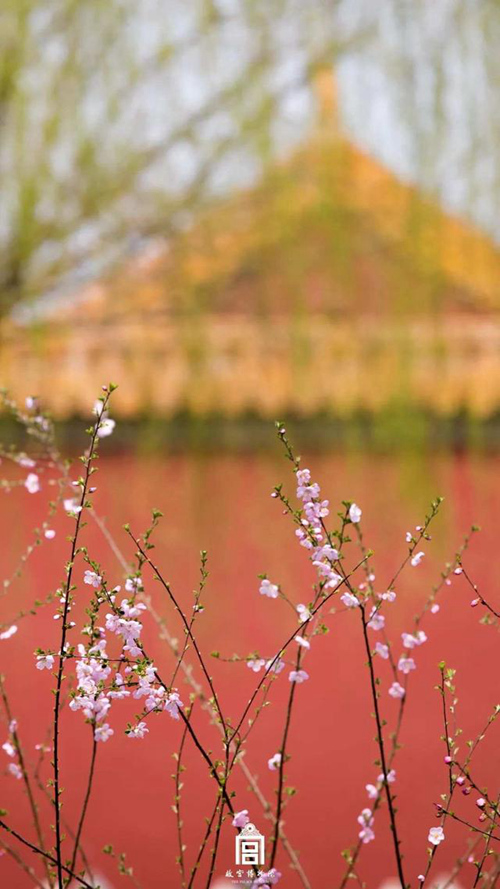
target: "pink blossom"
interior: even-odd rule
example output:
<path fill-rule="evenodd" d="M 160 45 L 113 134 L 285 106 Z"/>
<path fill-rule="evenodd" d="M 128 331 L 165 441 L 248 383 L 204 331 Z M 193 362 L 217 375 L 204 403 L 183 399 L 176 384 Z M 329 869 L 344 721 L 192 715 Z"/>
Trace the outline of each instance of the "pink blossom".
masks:
<path fill-rule="evenodd" d="M 356 503 L 352 503 L 349 509 L 349 518 L 352 523 L 359 523 L 362 515 L 362 511 L 360 507 Z"/>
<path fill-rule="evenodd" d="M 310 619 L 311 615 L 309 610 L 303 603 L 299 603 L 296 607 L 300 622 L 305 622 Z"/>
<path fill-rule="evenodd" d="M 263 579 L 260 586 L 259 590 L 260 594 L 274 599 L 278 597 L 279 593 L 279 587 L 275 584 L 271 583 L 268 579 Z"/>
<path fill-rule="evenodd" d="M 359 606 L 359 601 L 356 596 L 347 591 L 342 594 L 340 598 L 344 605 L 348 608 L 353 608 Z"/>
<path fill-rule="evenodd" d="M 289 679 L 291 682 L 302 683 L 309 679 L 309 676 L 307 672 L 301 669 L 297 671 L 294 670 L 289 673 Z"/>
<path fill-rule="evenodd" d="M 311 480 L 311 474 L 309 469 L 305 468 L 306 469 L 299 469 L 296 474 L 297 484 L 302 487 L 308 485 Z M 300 497 L 303 495 L 297 495 Z"/>
<path fill-rule="evenodd" d="M 17 634 L 18 627 L 15 625 L 11 625 L 9 628 L 4 631 L 0 633 L 0 640 L 5 640 L 11 638 L 16 632 Z"/>
<path fill-rule="evenodd" d="M 142 587 L 142 579 L 137 576 L 133 576 L 135 577 L 130 577 L 126 579 L 125 584 L 125 591 L 133 594 L 139 591 Z"/>
<path fill-rule="evenodd" d="M 476 800 L 476 806 L 480 807 L 478 808 L 482 808 L 486 805 L 486 801 L 484 798 L 480 798 Z"/>
<path fill-rule="evenodd" d="M 376 799 L 379 795 L 379 791 L 377 787 L 375 785 L 371 784 L 367 784 L 366 786 L 366 790 L 369 798 L 372 799 Z"/>
<path fill-rule="evenodd" d="M 378 641 L 375 645 L 375 651 L 381 658 L 385 659 L 389 659 L 389 647 L 385 644 Z"/>
<path fill-rule="evenodd" d="M 385 624 L 385 617 L 379 612 L 374 608 L 371 613 L 370 618 L 367 624 L 368 627 L 373 630 L 376 631 L 383 629 Z"/>
<path fill-rule="evenodd" d="M 305 649 L 310 649 L 310 642 L 302 636 L 299 635 L 295 637 L 295 640 L 299 646 Z"/>
<path fill-rule="evenodd" d="M 40 484 L 38 475 L 35 473 L 29 473 L 26 479 L 24 484 L 26 489 L 30 494 L 34 494 L 40 491 Z"/>
<path fill-rule="evenodd" d="M 16 763 L 9 763 L 7 767 L 9 772 L 17 779 L 22 779 L 23 775 L 21 767 Z"/>
<path fill-rule="evenodd" d="M 105 722 L 104 724 L 96 726 L 94 732 L 94 737 L 97 742 L 106 742 L 114 733 L 113 729 Z"/>
<path fill-rule="evenodd" d="M 402 699 L 405 695 L 405 690 L 398 682 L 394 682 L 389 689 L 389 695 L 396 699 Z"/>
<path fill-rule="evenodd" d="M 8 740 L 2 745 L 2 748 L 9 757 L 11 757 L 15 756 L 16 752 L 16 750 L 13 744 Z"/>
<path fill-rule="evenodd" d="M 84 583 L 90 585 L 95 588 L 97 588 L 101 585 L 102 577 L 95 572 L 87 569 L 84 573 Z"/>
<path fill-rule="evenodd" d="M 49 540 L 54 539 L 56 535 L 56 531 L 52 529 L 48 528 L 47 528 L 44 533 L 45 538 Z"/>
<path fill-rule="evenodd" d="M 23 467 L 24 468 L 32 468 L 36 466 L 36 462 L 32 459 L 24 455 L 19 457 L 18 461 L 19 465 Z"/>
<path fill-rule="evenodd" d="M 264 659 L 253 659 L 247 661 L 247 667 L 254 671 L 252 672 L 258 673 L 264 667 L 266 663 Z"/>
<path fill-rule="evenodd" d="M 359 837 L 365 845 L 375 839 L 375 835 L 373 829 L 367 825 L 359 832 Z"/>
<path fill-rule="evenodd" d="M 78 501 L 74 498 L 67 498 L 69 499 L 64 499 L 63 504 L 64 510 L 69 514 L 77 514 L 82 511 L 82 507 Z"/>
<path fill-rule="evenodd" d="M 145 735 L 149 730 L 145 722 L 141 721 L 135 726 L 129 729 L 126 733 L 129 738 L 143 739 Z"/>
<path fill-rule="evenodd" d="M 273 771 L 278 770 L 281 763 L 281 753 L 275 753 L 268 761 L 268 766 L 269 770 Z"/>
<path fill-rule="evenodd" d="M 422 551 L 421 551 L 417 553 L 411 558 L 411 565 L 414 567 L 418 566 L 421 562 L 425 555 L 426 554 Z"/>
<path fill-rule="evenodd" d="M 407 543 L 411 543 L 413 539 L 413 536 L 411 531 L 407 531 L 405 537 L 405 539 Z"/>
<path fill-rule="evenodd" d="M 433 827 L 429 830 L 428 838 L 428 842 L 436 846 L 440 844 L 445 838 L 444 832 L 441 826 Z"/>
<path fill-rule="evenodd" d="M 402 642 L 404 647 L 408 649 L 412 649 L 423 644 L 423 643 L 427 641 L 427 635 L 422 631 L 418 631 L 415 635 L 408 633 L 402 633 Z"/>
<path fill-rule="evenodd" d="M 416 669 L 416 665 L 414 659 L 406 656 L 407 655 L 402 655 L 399 660 L 398 665 L 398 669 L 406 675 L 412 670 Z"/>
<path fill-rule="evenodd" d="M 285 667 L 285 663 L 283 659 L 279 658 L 275 659 L 271 659 L 267 661 L 265 665 L 266 671 L 273 672 L 278 675 Z"/>
<path fill-rule="evenodd" d="M 337 561 L 339 558 L 339 553 L 337 549 L 333 547 L 329 544 L 325 544 L 315 550 L 315 558 L 317 561 L 327 559 L 331 562 Z"/>
<path fill-rule="evenodd" d="M 236 813 L 235 814 L 232 821 L 232 825 L 237 828 L 244 828 L 249 822 L 248 811 L 246 809 Z"/>
<path fill-rule="evenodd" d="M 111 435 L 115 428 L 116 422 L 110 418 L 106 417 L 101 420 L 98 428 L 96 434 L 99 439 L 103 438 Z"/>
<path fill-rule="evenodd" d="M 387 783 L 391 784 L 395 782 L 396 778 L 396 771 L 392 768 L 387 774 Z M 378 777 L 378 781 L 382 783 L 384 782 L 384 776 L 382 772 Z"/>
<path fill-rule="evenodd" d="M 173 718 L 177 720 L 179 719 L 179 709 L 184 706 L 182 702 L 178 693 L 173 691 L 168 694 L 165 704 L 164 708 L 169 714 Z"/>
<path fill-rule="evenodd" d="M 381 600 L 385 600 L 391 602 L 395 601 L 396 597 L 396 593 L 393 590 L 389 590 L 385 592 L 378 595 Z"/>
<path fill-rule="evenodd" d="M 38 655 L 37 658 L 36 668 L 39 670 L 45 669 L 50 670 L 54 667 L 54 657 L 51 655 Z"/>
<path fill-rule="evenodd" d="M 359 837 L 364 844 L 371 842 L 376 838 L 372 828 L 374 821 L 373 815 L 371 810 L 365 807 L 358 818 L 358 823 L 361 825 L 362 829 L 359 833 Z"/>

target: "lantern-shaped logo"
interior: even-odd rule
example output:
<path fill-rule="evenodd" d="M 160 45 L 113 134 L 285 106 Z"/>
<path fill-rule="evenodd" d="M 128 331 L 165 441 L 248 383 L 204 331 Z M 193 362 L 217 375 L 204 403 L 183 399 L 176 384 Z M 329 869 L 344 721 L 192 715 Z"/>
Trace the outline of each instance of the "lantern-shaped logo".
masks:
<path fill-rule="evenodd" d="M 248 823 L 236 837 L 235 841 L 236 851 L 236 864 L 239 865 L 259 867 L 265 865 L 265 838 L 252 823 Z"/>

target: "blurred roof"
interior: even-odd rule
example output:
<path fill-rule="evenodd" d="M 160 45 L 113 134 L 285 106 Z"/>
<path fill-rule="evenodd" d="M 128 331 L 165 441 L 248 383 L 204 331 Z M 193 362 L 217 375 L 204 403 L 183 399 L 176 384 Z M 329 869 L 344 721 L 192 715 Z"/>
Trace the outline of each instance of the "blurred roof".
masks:
<path fill-rule="evenodd" d="M 126 316 L 173 315 L 194 312 L 280 314 L 311 312 L 348 315 L 397 312 L 416 314 L 455 310 L 486 311 L 500 307 L 500 249 L 476 227 L 443 211 L 432 199 L 420 193 L 414 186 L 398 181 L 394 174 L 350 143 L 342 134 L 337 119 L 334 82 L 330 75 L 317 77 L 321 120 L 311 140 L 298 152 L 269 169 L 258 186 L 237 194 L 203 213 L 189 229 L 169 241 L 157 237 L 142 241 L 126 259 L 115 260 L 111 271 L 103 272 L 90 282 L 52 298 L 48 294 L 34 305 L 33 317 L 50 320 L 99 323 Z"/>

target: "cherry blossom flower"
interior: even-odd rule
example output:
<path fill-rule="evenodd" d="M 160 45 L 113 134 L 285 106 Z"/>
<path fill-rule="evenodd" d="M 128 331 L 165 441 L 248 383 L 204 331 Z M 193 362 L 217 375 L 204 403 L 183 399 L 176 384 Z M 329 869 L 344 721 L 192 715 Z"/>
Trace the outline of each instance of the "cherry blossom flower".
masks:
<path fill-rule="evenodd" d="M 349 518 L 352 523 L 359 523 L 362 515 L 362 511 L 360 507 L 356 503 L 352 503 L 349 509 Z"/>
<path fill-rule="evenodd" d="M 396 593 L 392 590 L 389 590 L 385 592 L 380 594 L 379 595 L 379 599 L 391 602 L 395 601 L 396 597 Z"/>
<path fill-rule="evenodd" d="M 281 753 L 275 753 L 268 761 L 268 766 L 269 770 L 273 771 L 278 770 L 279 766 L 280 766 L 282 757 L 281 758 Z"/>
<path fill-rule="evenodd" d="M 25 405 L 28 410 L 32 410 L 36 409 L 38 404 L 38 400 L 36 396 L 27 396 L 25 400 Z"/>
<path fill-rule="evenodd" d="M 339 554 L 338 550 L 329 544 L 326 544 L 322 546 L 315 549 L 315 560 L 322 560 L 327 559 L 331 562 L 337 561 L 339 558 Z"/>
<path fill-rule="evenodd" d="M 104 724 L 96 726 L 94 732 L 94 737 L 97 742 L 106 742 L 114 733 L 113 729 L 105 722 Z"/>
<path fill-rule="evenodd" d="M 440 611 L 440 607 L 439 604 L 436 603 L 432 605 L 430 609 L 431 613 L 434 614 L 438 613 Z"/>
<path fill-rule="evenodd" d="M 169 714 L 173 718 L 177 720 L 179 719 L 179 708 L 182 708 L 184 706 L 181 700 L 179 694 L 175 691 L 173 691 L 168 694 L 164 707 L 164 708 Z"/>
<path fill-rule="evenodd" d="M 486 800 L 483 798 L 478 798 L 480 799 L 476 800 L 476 806 L 478 806 L 480 808 L 484 808 L 484 807 L 486 804 Z"/>
<path fill-rule="evenodd" d="M 402 655 L 399 660 L 398 665 L 398 669 L 406 675 L 412 670 L 416 669 L 416 665 L 414 659 L 406 656 L 407 655 Z"/>
<path fill-rule="evenodd" d="M 265 667 L 267 671 L 273 672 L 278 675 L 284 669 L 285 663 L 283 659 L 279 658 L 275 659 L 270 659 L 265 663 Z"/>
<path fill-rule="evenodd" d="M 426 554 L 422 551 L 421 551 L 417 553 L 411 558 L 411 566 L 415 567 L 419 565 Z"/>
<path fill-rule="evenodd" d="M 116 421 L 106 416 L 100 423 L 96 434 L 99 439 L 103 438 L 108 436 L 112 434 L 116 425 Z"/>
<path fill-rule="evenodd" d="M 387 783 L 391 784 L 395 782 L 396 780 L 396 771 L 392 768 L 387 774 Z M 382 772 L 378 777 L 378 781 L 381 783 L 385 782 L 384 781 L 384 776 Z"/>
<path fill-rule="evenodd" d="M 47 669 L 50 670 L 54 667 L 54 657 L 51 655 L 38 655 L 37 658 L 36 668 L 39 670 Z"/>
<path fill-rule="evenodd" d="M 259 590 L 260 594 L 274 599 L 278 597 L 279 593 L 279 587 L 275 584 L 271 583 L 268 579 L 263 579 L 260 586 Z"/>
<path fill-rule="evenodd" d="M 5 640 L 11 638 L 18 631 L 18 627 L 15 625 L 13 625 L 4 631 L 0 633 L 0 640 Z"/>
<path fill-rule="evenodd" d="M 84 583 L 90 585 L 95 588 L 98 588 L 101 584 L 103 578 L 95 572 L 91 570 L 86 570 L 84 573 Z"/>
<path fill-rule="evenodd" d="M 47 528 L 44 533 L 45 538 L 49 540 L 54 539 L 56 535 L 56 531 L 52 529 L 48 528 Z"/>
<path fill-rule="evenodd" d="M 253 672 L 257 673 L 266 665 L 266 661 L 263 659 L 253 659 L 247 661 L 247 667 L 254 671 Z"/>
<path fill-rule="evenodd" d="M 77 514 L 82 511 L 82 507 L 79 503 L 75 498 L 68 498 L 63 500 L 63 506 L 65 511 L 69 514 L 73 513 Z"/>
<path fill-rule="evenodd" d="M 342 594 L 340 598 L 344 605 L 348 608 L 352 608 L 356 607 L 360 605 L 360 603 L 356 596 L 351 593 L 347 591 Z"/>
<path fill-rule="evenodd" d="M 374 821 L 373 815 L 371 809 L 365 808 L 358 817 L 358 823 L 361 825 L 362 829 L 359 833 L 359 837 L 364 844 L 371 842 L 376 838 L 372 828 Z"/>
<path fill-rule="evenodd" d="M 378 641 L 375 645 L 375 652 L 383 659 L 389 659 L 389 647 L 385 644 Z"/>
<path fill-rule="evenodd" d="M 40 484 L 38 475 L 35 473 L 29 473 L 25 481 L 24 485 L 26 489 L 30 494 L 34 494 L 40 491 Z"/>
<path fill-rule="evenodd" d="M 390 696 L 396 699 L 402 699 L 405 695 L 405 689 L 397 682 L 393 682 L 388 692 Z"/>
<path fill-rule="evenodd" d="M 2 745 L 2 748 L 9 757 L 14 757 L 16 753 L 16 750 L 13 744 L 8 740 Z"/>
<path fill-rule="evenodd" d="M 309 676 L 307 672 L 301 669 L 297 671 L 294 670 L 289 673 L 289 679 L 291 682 L 302 683 L 309 679 Z"/>
<path fill-rule="evenodd" d="M 143 739 L 145 735 L 149 730 L 145 722 L 141 721 L 135 726 L 129 729 L 126 733 L 129 738 Z"/>
<path fill-rule="evenodd" d="M 405 539 L 407 543 L 411 543 L 413 539 L 413 536 L 411 531 L 407 531 L 405 537 Z"/>
<path fill-rule="evenodd" d="M 299 603 L 296 607 L 300 622 L 304 622 L 310 619 L 311 615 L 309 610 L 303 603 Z"/>
<path fill-rule="evenodd" d="M 134 594 L 138 592 L 138 591 L 142 589 L 142 579 L 137 576 L 133 576 L 135 577 L 130 577 L 126 579 L 125 584 L 125 590 L 130 593 Z"/>
<path fill-rule="evenodd" d="M 379 790 L 375 785 L 371 784 L 366 784 L 365 788 L 370 799 L 374 799 L 378 798 L 379 794 Z"/>
<path fill-rule="evenodd" d="M 367 624 L 368 627 L 373 630 L 376 631 L 383 629 L 385 624 L 385 617 L 379 612 L 374 608 L 371 613 L 370 619 Z"/>
<path fill-rule="evenodd" d="M 18 780 L 22 779 L 23 775 L 21 767 L 16 763 L 9 763 L 7 767 L 9 772 Z"/>
<path fill-rule="evenodd" d="M 401 633 L 403 646 L 408 649 L 412 649 L 423 644 L 423 643 L 427 641 L 427 636 L 423 631 L 419 631 L 415 634 L 405 633 Z"/>
<path fill-rule="evenodd" d="M 299 635 L 295 637 L 295 640 L 299 646 L 305 649 L 310 649 L 310 642 L 302 636 Z"/>
<path fill-rule="evenodd" d="M 244 828 L 249 822 L 248 811 L 246 809 L 236 813 L 235 814 L 232 821 L 232 825 L 237 828 Z"/>
<path fill-rule="evenodd" d="M 436 846 L 440 844 L 445 838 L 445 835 L 442 826 L 438 826 L 436 827 L 432 827 L 429 831 L 428 838 L 428 842 Z"/>

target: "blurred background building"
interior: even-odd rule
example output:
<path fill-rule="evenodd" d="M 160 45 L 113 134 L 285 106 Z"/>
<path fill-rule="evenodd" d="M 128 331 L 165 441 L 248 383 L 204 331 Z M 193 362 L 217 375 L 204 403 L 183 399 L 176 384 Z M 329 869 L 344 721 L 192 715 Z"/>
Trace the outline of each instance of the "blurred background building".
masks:
<path fill-rule="evenodd" d="M 188 5 L 167 2 L 6 0 L 2 10 L 0 93 L 2 216 L 0 227 L 1 380 L 16 396 L 37 392 L 62 420 L 86 413 L 103 379 L 119 382 L 114 411 L 130 421 L 208 418 L 234 421 L 289 415 L 343 429 L 356 422 L 386 430 L 385 440 L 445 429 L 453 439 L 466 424 L 494 429 L 500 406 L 500 250 L 499 237 L 500 113 L 498 104 L 500 7 L 493 0 L 430 2 L 334 0 L 301 4 L 291 0 L 199 0 Z"/>

